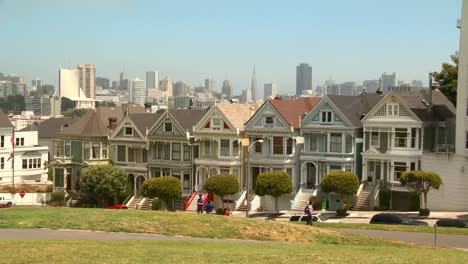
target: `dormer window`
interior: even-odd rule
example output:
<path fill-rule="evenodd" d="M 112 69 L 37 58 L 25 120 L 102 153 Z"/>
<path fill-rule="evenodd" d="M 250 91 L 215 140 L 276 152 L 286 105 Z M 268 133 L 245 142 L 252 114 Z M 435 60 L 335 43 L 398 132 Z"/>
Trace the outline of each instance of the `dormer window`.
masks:
<path fill-rule="evenodd" d="M 332 123 L 333 121 L 333 112 L 331 111 L 322 111 L 321 114 L 321 123 Z"/>
<path fill-rule="evenodd" d="M 388 103 L 387 106 L 387 116 L 398 116 L 399 114 L 399 104 L 397 103 Z"/>
<path fill-rule="evenodd" d="M 220 118 L 212 118 L 211 123 L 212 130 L 221 130 L 222 124 L 222 122 Z"/>
<path fill-rule="evenodd" d="M 168 122 L 166 123 L 164 123 L 164 132 L 173 132 L 173 130 L 172 123 Z"/>
<path fill-rule="evenodd" d="M 124 135 L 127 136 L 133 136 L 133 128 L 131 127 L 125 127 L 124 130 Z"/>
<path fill-rule="evenodd" d="M 264 118 L 264 122 L 266 127 L 272 127 L 274 123 L 274 117 L 270 116 L 268 116 Z"/>

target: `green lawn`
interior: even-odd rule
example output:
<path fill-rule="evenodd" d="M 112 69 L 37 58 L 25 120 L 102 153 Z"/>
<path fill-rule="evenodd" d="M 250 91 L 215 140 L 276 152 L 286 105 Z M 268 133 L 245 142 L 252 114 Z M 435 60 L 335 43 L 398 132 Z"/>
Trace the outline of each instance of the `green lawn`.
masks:
<path fill-rule="evenodd" d="M 360 229 L 377 230 L 398 231 L 419 232 L 430 233 L 434 233 L 434 226 L 416 226 L 394 225 L 368 224 L 340 223 L 334 223 L 320 222 L 318 223 L 314 223 L 317 227 L 330 228 L 345 228 Z M 438 233 L 445 234 L 453 234 L 468 235 L 468 228 L 458 228 L 442 227 L 438 227 Z"/>
<path fill-rule="evenodd" d="M 13 241 L 0 241 L 1 252 L 13 252 L 17 254 L 2 254 L 1 263 L 341 263 L 409 263 L 413 264 L 422 263 L 468 263 L 468 253 L 456 250 L 434 249 L 401 245 L 390 245 L 383 243 L 357 245 L 317 243 L 309 244 L 262 245 L 252 244 L 205 242 L 163 241 Z"/>
<path fill-rule="evenodd" d="M 173 213 L 150 211 L 116 210 L 72 208 L 14 208 L 0 210 L 0 228 L 19 228 L 23 229 L 34 228 L 71 229 L 147 233 L 215 238 L 230 238 L 293 242 L 281 244 L 263 244 L 234 242 L 154 241 L 123 240 L 113 241 L 90 241 L 50 240 L 12 241 L 0 240 L 1 252 L 12 252 L 12 254 L 1 254 L 0 263 L 184 263 L 191 262 L 214 263 L 350 263 L 468 263 L 468 253 L 463 251 L 428 247 L 361 237 L 356 235 L 347 234 L 327 229 L 287 223 L 211 215 L 201 215 L 185 213 Z"/>

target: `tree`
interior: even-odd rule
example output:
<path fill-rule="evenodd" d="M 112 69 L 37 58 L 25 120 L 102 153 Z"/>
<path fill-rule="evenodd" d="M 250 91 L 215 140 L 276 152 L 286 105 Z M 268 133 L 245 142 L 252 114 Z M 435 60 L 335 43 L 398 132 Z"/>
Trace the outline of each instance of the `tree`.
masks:
<path fill-rule="evenodd" d="M 443 63 L 442 68 L 440 72 L 434 72 L 434 78 L 440 85 L 441 90 L 454 105 L 456 105 L 457 93 L 458 66 L 459 61 L 458 54 L 456 54 L 451 56 L 451 61 L 452 59 L 453 64 L 449 63 Z"/>
<path fill-rule="evenodd" d="M 279 213 L 278 202 L 278 197 L 286 194 L 290 194 L 293 190 L 292 182 L 290 176 L 286 172 L 278 170 L 278 171 L 269 172 L 265 172 L 258 175 L 256 182 L 255 189 L 255 194 L 262 196 L 269 195 L 275 198 L 275 210 Z"/>
<path fill-rule="evenodd" d="M 80 117 L 87 113 L 90 109 L 72 109 L 68 110 L 61 113 L 66 117 Z"/>
<path fill-rule="evenodd" d="M 62 97 L 61 100 L 61 110 L 62 112 L 72 109 L 76 108 L 75 107 L 75 102 L 74 102 L 70 99 L 66 97 Z"/>
<path fill-rule="evenodd" d="M 6 97 L 8 98 L 0 98 L 0 108 L 6 113 L 12 112 L 16 113 L 20 113 L 20 112 L 25 110 L 25 100 L 24 96 L 20 95 L 10 95 Z"/>
<path fill-rule="evenodd" d="M 80 185 L 81 195 L 84 202 L 94 205 L 106 206 L 112 198 L 115 205 L 118 203 L 118 199 L 124 195 L 127 188 L 128 181 L 127 180 L 127 174 L 121 168 L 110 165 L 93 165 L 86 169 L 81 178 Z"/>
<path fill-rule="evenodd" d="M 326 174 L 321 183 L 322 190 L 327 193 L 332 193 L 330 192 L 338 193 L 341 197 L 341 205 L 344 210 L 344 206 L 343 199 L 345 195 L 349 195 L 356 194 L 359 188 L 359 181 L 357 175 L 351 172 L 345 171 L 337 171 Z"/>
<path fill-rule="evenodd" d="M 222 175 L 218 175 L 208 178 L 205 184 L 205 190 L 210 193 L 220 196 L 222 202 L 222 208 L 224 208 L 224 199 L 223 199 L 225 195 L 231 195 L 236 194 L 239 190 L 239 184 L 236 176 L 232 175 L 224 174 L 220 174 Z"/>
<path fill-rule="evenodd" d="M 141 192 L 144 197 L 153 198 L 157 197 L 158 198 L 165 201 L 166 205 L 168 205 L 170 200 L 174 201 L 174 199 L 180 197 L 182 193 L 181 181 L 177 178 L 172 176 L 166 176 L 162 177 L 154 178 L 144 181 Z"/>
<path fill-rule="evenodd" d="M 116 104 L 112 101 L 104 101 L 100 102 L 98 100 L 95 104 L 95 107 L 101 107 L 99 106 L 110 107 L 116 107 Z"/>
<path fill-rule="evenodd" d="M 400 177 L 400 181 L 402 185 L 413 189 L 420 194 L 422 193 L 424 197 L 424 206 L 427 210 L 427 193 L 432 189 L 438 189 L 442 183 L 442 179 L 438 174 L 434 172 L 424 171 L 408 171 L 403 173 Z"/>

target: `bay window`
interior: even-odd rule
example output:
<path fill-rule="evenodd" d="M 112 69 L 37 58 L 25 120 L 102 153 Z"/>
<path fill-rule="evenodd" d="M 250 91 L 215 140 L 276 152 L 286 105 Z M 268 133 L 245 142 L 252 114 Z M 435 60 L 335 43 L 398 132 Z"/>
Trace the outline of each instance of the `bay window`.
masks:
<path fill-rule="evenodd" d="M 330 152 L 337 153 L 341 153 L 342 151 L 342 134 L 340 133 L 331 133 L 330 138 Z"/>
<path fill-rule="evenodd" d="M 401 174 L 406 171 L 406 162 L 394 162 L 394 181 L 399 181 Z"/>
<path fill-rule="evenodd" d="M 181 143 L 172 143 L 172 160 L 181 160 Z"/>
<path fill-rule="evenodd" d="M 395 128 L 395 147 L 406 148 L 407 146 L 407 136 L 408 138 L 407 129 L 405 128 Z"/>
<path fill-rule="evenodd" d="M 220 142 L 221 152 L 221 156 L 230 156 L 230 140 L 225 139 L 221 139 Z"/>
<path fill-rule="evenodd" d="M 273 137 L 273 154 L 284 154 L 283 149 L 283 137 Z"/>
<path fill-rule="evenodd" d="M 312 152 L 317 152 L 318 150 L 318 139 L 320 135 L 321 134 L 313 133 L 309 135 L 309 150 Z"/>
<path fill-rule="evenodd" d="M 183 147 L 184 154 L 183 155 L 183 159 L 186 161 L 190 160 L 190 146 L 188 144 L 184 144 Z"/>
<path fill-rule="evenodd" d="M 353 141 L 352 135 L 350 134 L 346 134 L 345 139 L 345 153 L 352 153 Z"/>
<path fill-rule="evenodd" d="M 121 162 L 125 162 L 126 160 L 126 146 L 120 145 L 118 145 L 117 148 L 117 161 Z"/>
<path fill-rule="evenodd" d="M 293 140 L 292 138 L 288 138 L 286 142 L 286 153 L 287 155 L 291 155 L 292 154 L 293 144 Z"/>
<path fill-rule="evenodd" d="M 90 149 L 91 143 L 89 142 L 84 142 L 83 154 L 83 158 L 85 159 L 89 159 L 90 157 Z"/>

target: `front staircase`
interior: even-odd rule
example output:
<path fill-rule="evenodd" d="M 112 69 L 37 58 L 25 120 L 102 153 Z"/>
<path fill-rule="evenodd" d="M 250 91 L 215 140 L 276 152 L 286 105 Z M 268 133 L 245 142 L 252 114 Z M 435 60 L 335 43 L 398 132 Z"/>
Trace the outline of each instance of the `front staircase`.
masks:
<path fill-rule="evenodd" d="M 237 209 L 237 211 L 246 211 L 247 209 L 247 203 L 245 197 L 244 200 L 240 204 Z M 254 200 L 255 195 L 256 194 L 252 193 L 248 195 L 249 202 L 252 202 L 253 198 Z M 252 208 L 249 209 L 252 210 Z"/>
<path fill-rule="evenodd" d="M 140 202 L 138 207 L 140 211 L 141 210 L 150 210 L 152 209 L 152 205 L 153 199 L 147 198 L 143 198 Z"/>
<path fill-rule="evenodd" d="M 142 197 L 138 196 L 140 197 L 133 196 L 126 205 L 129 209 L 138 209 L 137 206 L 138 205 L 140 204 Z"/>
<path fill-rule="evenodd" d="M 303 211 L 306 206 L 308 205 L 310 197 L 313 196 L 313 189 L 302 189 L 302 191 L 297 198 L 293 206 L 292 210 L 297 211 Z"/>
<path fill-rule="evenodd" d="M 197 210 L 197 202 L 199 198 L 199 194 L 196 194 L 195 196 L 188 207 L 187 207 L 186 211 L 196 212 Z M 202 197 L 205 202 L 206 202 L 206 201 L 208 194 L 202 194 Z"/>
<path fill-rule="evenodd" d="M 361 211 L 368 211 L 371 209 L 370 206 L 370 202 L 372 195 L 372 191 L 368 185 L 366 184 L 365 184 L 360 194 L 359 194 L 356 206 L 355 205 L 354 210 Z"/>

